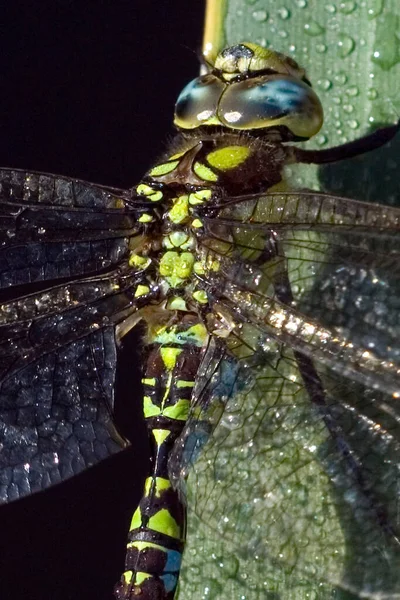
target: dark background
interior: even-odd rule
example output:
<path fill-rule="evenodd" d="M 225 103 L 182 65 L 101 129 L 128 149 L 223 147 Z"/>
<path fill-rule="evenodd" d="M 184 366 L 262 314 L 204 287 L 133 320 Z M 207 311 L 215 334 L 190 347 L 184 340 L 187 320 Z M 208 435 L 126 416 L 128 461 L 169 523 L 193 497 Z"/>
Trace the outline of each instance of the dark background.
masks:
<path fill-rule="evenodd" d="M 0 165 L 58 173 L 114 186 L 131 187 L 164 149 L 173 132 L 172 115 L 175 98 L 187 81 L 197 75 L 204 11 L 203 2 L 162 2 L 126 0 L 91 1 L 75 0 L 14 0 L 0 3 Z M 113 587 L 123 569 L 126 536 L 132 512 L 140 498 L 148 460 L 146 434 L 141 416 L 138 336 L 130 335 L 125 341 L 119 358 L 116 392 L 118 421 L 133 443 L 131 448 L 68 482 L 35 496 L 0 509 L 0 600 L 111 600 Z"/>

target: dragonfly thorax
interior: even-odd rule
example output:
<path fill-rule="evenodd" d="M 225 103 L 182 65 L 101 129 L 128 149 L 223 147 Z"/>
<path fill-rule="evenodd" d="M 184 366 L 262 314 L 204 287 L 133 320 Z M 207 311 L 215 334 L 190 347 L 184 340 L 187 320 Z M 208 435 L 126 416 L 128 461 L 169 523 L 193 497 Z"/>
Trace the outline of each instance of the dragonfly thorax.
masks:
<path fill-rule="evenodd" d="M 136 295 L 146 295 L 151 287 L 158 286 L 161 298 L 167 299 L 167 308 L 174 310 L 193 310 L 197 312 L 198 306 L 207 304 L 207 294 L 201 287 L 201 281 L 206 275 L 208 280 L 220 269 L 220 262 L 212 252 L 199 251 L 197 239 L 204 236 L 205 226 L 204 220 L 211 216 L 214 207 L 224 202 L 224 198 L 245 192 L 257 192 L 270 189 L 282 181 L 282 169 L 287 160 L 287 153 L 282 144 L 254 139 L 244 133 L 225 135 L 215 135 L 182 140 L 180 147 L 151 169 L 142 182 L 134 189 L 141 203 L 144 199 L 148 209 L 141 216 L 149 231 L 149 242 L 142 243 L 131 255 L 131 267 L 147 271 L 146 280 L 137 287 Z M 270 167 L 260 178 L 260 173 L 267 163 Z"/>

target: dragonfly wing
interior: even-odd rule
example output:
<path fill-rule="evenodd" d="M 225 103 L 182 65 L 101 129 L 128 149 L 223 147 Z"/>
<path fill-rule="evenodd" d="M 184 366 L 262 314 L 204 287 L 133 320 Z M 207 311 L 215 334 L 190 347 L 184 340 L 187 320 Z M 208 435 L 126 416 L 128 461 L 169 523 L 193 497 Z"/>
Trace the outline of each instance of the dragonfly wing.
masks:
<path fill-rule="evenodd" d="M 114 338 L 114 328 L 107 328 L 70 343 L 59 349 L 43 355 L 2 382 L 0 398 L 1 406 L 0 436 L 1 440 L 0 501 L 7 502 L 41 490 L 70 477 L 120 449 L 122 445 L 112 423 L 110 409 L 112 405 L 116 358 Z"/>
<path fill-rule="evenodd" d="M 220 280 L 226 282 L 224 292 L 217 292 L 223 304 L 225 298 L 232 304 L 240 305 L 240 312 L 270 328 L 269 333 L 305 353 L 328 363 L 339 371 L 350 369 L 355 377 L 364 383 L 366 376 L 373 386 L 384 387 L 393 393 L 399 392 L 400 373 L 398 343 L 400 328 L 398 313 L 398 299 L 400 291 L 400 210 L 350 201 L 347 210 L 343 199 L 320 194 L 301 194 L 265 195 L 230 206 L 235 218 L 229 220 L 222 208 L 220 219 L 206 221 L 208 237 L 205 242 L 206 252 L 221 261 Z M 266 212 L 270 221 L 260 223 Z"/>
<path fill-rule="evenodd" d="M 127 208 L 123 194 L 117 196 L 116 191 L 76 180 L 44 174 L 8 169 L 0 169 L 0 286 L 4 288 L 34 282 L 88 274 L 115 265 L 127 255 L 129 237 L 138 231 L 137 212 Z"/>
<path fill-rule="evenodd" d="M 399 239 L 398 232 L 399 210 L 337 200 L 335 210 L 321 218 L 322 210 L 336 199 L 317 195 L 328 203 L 314 211 L 315 194 L 298 193 L 297 204 L 304 209 L 298 220 L 285 207 L 286 195 L 261 195 L 221 209 L 216 218 L 205 219 L 204 253 L 212 261 L 220 261 L 220 270 L 203 282 L 213 309 L 209 319 L 216 335 L 226 335 L 225 345 L 237 362 L 228 369 L 237 383 L 224 399 L 211 379 L 202 397 L 212 397 L 216 388 L 214 404 L 224 401 L 226 408 L 188 478 L 189 520 L 187 563 L 188 586 L 204 593 L 204 585 L 214 594 L 238 598 L 245 585 L 246 598 L 257 600 L 267 597 L 297 598 L 308 597 L 328 598 L 344 592 L 361 598 L 397 598 L 400 591 L 400 564 L 398 498 L 400 467 L 400 407 L 396 391 L 400 385 L 396 367 L 399 363 L 398 272 Z M 203 412 L 200 404 L 192 419 L 210 419 L 211 409 L 206 403 Z M 264 215 L 267 204 L 277 223 Z M 311 326 L 324 335 L 311 335 Z"/>
<path fill-rule="evenodd" d="M 121 448 L 125 443 L 118 435 L 112 422 L 113 392 L 116 363 L 115 325 L 137 310 L 134 292 L 141 273 L 133 274 L 127 263 L 130 237 L 138 233 L 137 212 L 126 205 L 124 197 L 115 190 L 56 176 L 5 169 L 0 171 L 0 279 L 3 289 L 0 296 L 0 482 L 0 501 L 5 502 L 24 496 L 70 477 Z"/>
<path fill-rule="evenodd" d="M 322 382 L 327 406 L 323 409 L 312 402 L 306 389 L 292 349 L 271 339 L 268 346 L 264 340 L 261 353 L 255 332 L 249 328 L 234 339 L 240 370 L 247 385 L 227 400 L 224 414 L 190 473 L 188 481 L 189 529 L 186 559 L 188 589 L 203 592 L 203 586 L 216 592 L 223 583 L 226 596 L 237 597 L 244 584 L 249 598 L 258 600 L 268 595 L 285 598 L 298 598 L 314 594 L 319 598 L 329 598 L 344 591 L 365 598 L 395 598 L 400 588 L 399 572 L 400 553 L 396 536 L 400 526 L 398 515 L 398 485 L 400 470 L 399 409 L 391 396 L 361 385 L 313 361 Z M 339 437 L 333 439 L 326 425 L 327 414 L 334 420 Z"/>
<path fill-rule="evenodd" d="M 2 314 L 0 320 L 0 376 L 4 378 L 35 359 L 75 340 L 89 335 L 92 331 L 101 329 L 118 322 L 136 310 L 136 304 L 134 296 L 137 280 L 135 276 L 122 277 L 121 271 L 117 270 L 104 276 L 74 281 L 20 297 L 1 304 Z"/>

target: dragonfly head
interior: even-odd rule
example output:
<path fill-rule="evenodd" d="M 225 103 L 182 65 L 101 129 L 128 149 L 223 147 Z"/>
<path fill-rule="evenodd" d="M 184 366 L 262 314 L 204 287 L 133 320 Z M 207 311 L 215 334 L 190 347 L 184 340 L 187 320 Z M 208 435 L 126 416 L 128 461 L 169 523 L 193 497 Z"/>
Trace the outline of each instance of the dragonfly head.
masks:
<path fill-rule="evenodd" d="M 176 104 L 174 124 L 180 129 L 186 131 L 200 128 L 223 128 L 224 131 L 263 134 L 273 133 L 281 141 L 309 139 L 320 130 L 323 120 L 323 111 L 319 98 L 313 90 L 304 70 L 291 58 L 277 52 L 247 42 L 226 48 L 218 54 L 209 72 L 196 78 L 185 87 L 179 96 Z"/>

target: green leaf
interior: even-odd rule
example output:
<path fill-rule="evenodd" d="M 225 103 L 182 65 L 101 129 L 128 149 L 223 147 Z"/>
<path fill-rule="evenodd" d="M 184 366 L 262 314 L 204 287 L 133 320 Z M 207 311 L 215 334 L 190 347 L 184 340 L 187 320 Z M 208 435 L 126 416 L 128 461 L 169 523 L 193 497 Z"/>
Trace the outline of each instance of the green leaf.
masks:
<path fill-rule="evenodd" d="M 250 395 L 240 396 L 230 403 L 228 411 L 189 477 L 188 537 L 179 595 L 179 600 L 278 600 L 380 598 L 400 597 L 392 594 L 379 595 L 379 577 L 384 583 L 399 566 L 397 556 L 377 556 L 370 569 L 371 593 L 366 592 L 362 542 L 349 525 L 346 529 L 338 504 L 332 502 L 332 488 L 321 461 L 315 458 L 315 449 L 326 444 L 326 432 L 322 431 L 306 407 L 306 399 L 295 388 L 296 373 L 285 373 L 284 393 L 276 388 L 276 368 L 264 369 Z M 324 106 L 325 122 L 321 132 L 305 147 L 326 148 L 355 139 L 381 126 L 397 121 L 400 111 L 400 5 L 398 0 L 335 1 L 297 0 L 280 1 L 250 0 L 209 1 L 205 48 L 208 55 L 213 56 L 218 48 L 243 41 L 252 41 L 292 56 L 304 67 Z M 368 155 L 319 169 L 312 167 L 295 168 L 288 175 L 296 186 L 328 190 L 340 195 L 389 204 L 400 204 L 398 168 L 400 140 L 396 139 L 389 145 Z M 276 522 L 266 530 L 269 502 L 268 493 Z M 270 410 L 275 420 L 274 430 L 265 414 Z M 310 439 L 310 431 L 316 447 L 307 447 L 303 439 Z M 344 578 L 350 583 L 345 590 L 341 583 Z M 280 502 L 282 513 L 275 513 Z"/>

